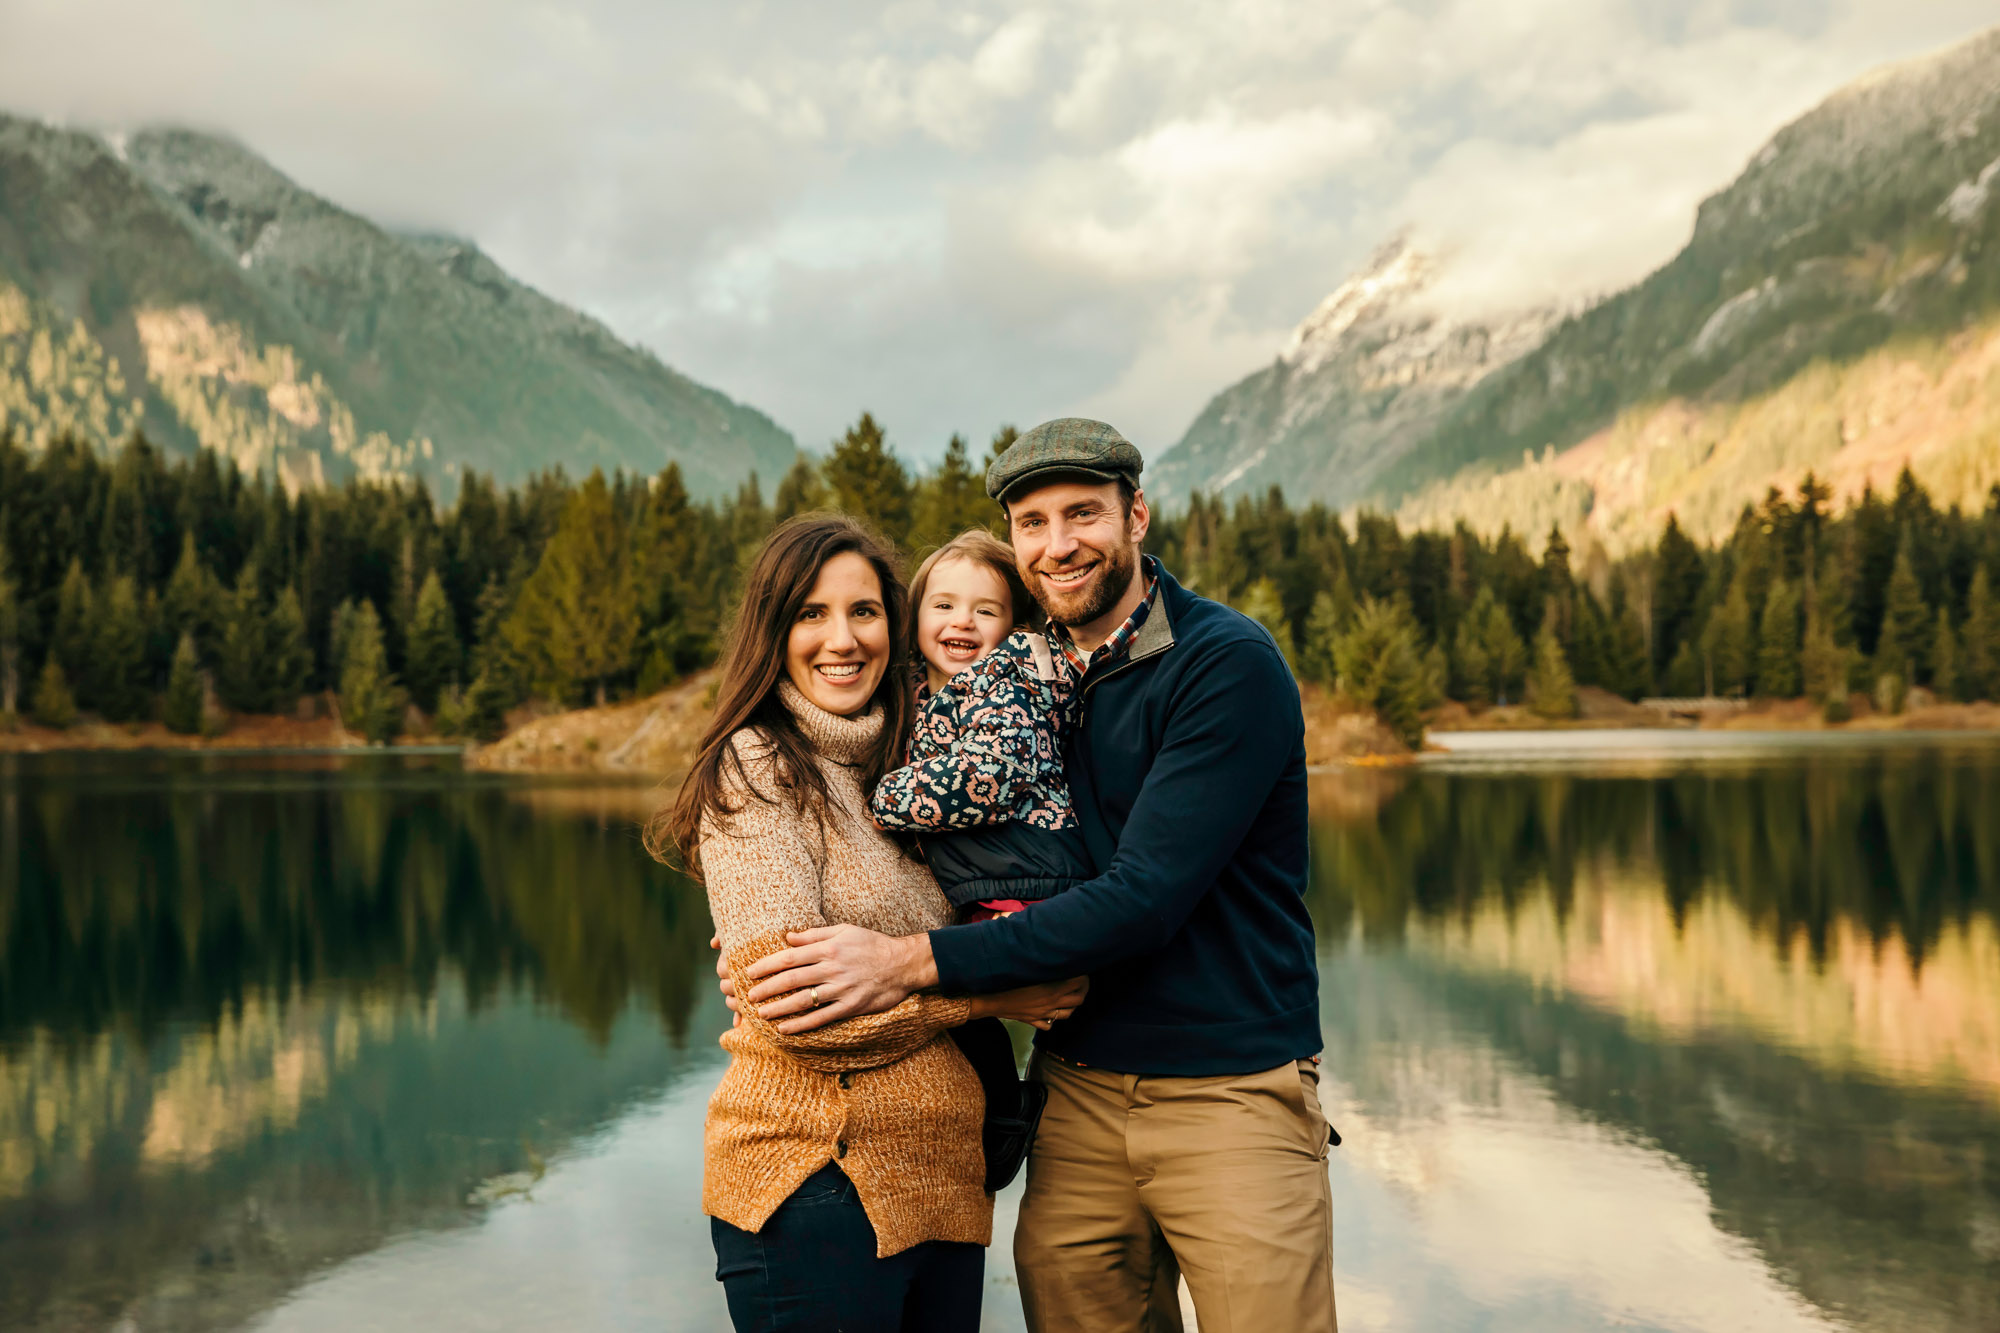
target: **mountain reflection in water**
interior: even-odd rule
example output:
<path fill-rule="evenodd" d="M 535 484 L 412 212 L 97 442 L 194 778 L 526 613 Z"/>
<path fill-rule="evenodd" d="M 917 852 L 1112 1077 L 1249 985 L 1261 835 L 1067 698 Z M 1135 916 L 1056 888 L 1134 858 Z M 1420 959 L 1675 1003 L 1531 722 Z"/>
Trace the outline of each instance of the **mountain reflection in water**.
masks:
<path fill-rule="evenodd" d="M 0 1326 L 9 1329 L 661 1328 L 725 1329 L 698 1209 L 700 1107 L 722 1065 L 699 889 L 644 858 L 634 828 L 657 795 L 642 787 L 519 782 L 466 775 L 449 759 L 114 758 L 0 759 Z M 1347 1143 L 1333 1158 L 1343 1327 L 1355 1329 L 1992 1329 L 2000 1325 L 2000 747 L 1945 744 L 1657 762 L 1316 776 L 1313 910 L 1321 931 L 1328 1108 Z M 1005 1244 L 991 1252 L 988 1329 L 1020 1328 Z"/>

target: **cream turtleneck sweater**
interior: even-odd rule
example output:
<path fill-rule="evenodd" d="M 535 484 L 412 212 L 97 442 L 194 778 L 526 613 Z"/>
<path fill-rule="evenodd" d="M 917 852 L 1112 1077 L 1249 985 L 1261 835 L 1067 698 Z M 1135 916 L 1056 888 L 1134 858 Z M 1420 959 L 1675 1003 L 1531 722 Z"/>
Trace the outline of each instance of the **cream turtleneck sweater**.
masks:
<path fill-rule="evenodd" d="M 852 1181 L 876 1232 L 879 1257 L 934 1239 L 990 1244 L 992 1199 L 983 1192 L 982 1087 L 946 1031 L 967 1019 L 969 1001 L 918 994 L 886 1013 L 843 1020 L 799 1036 L 783 1036 L 751 1010 L 721 1041 L 733 1060 L 709 1104 L 705 1134 L 704 1212 L 754 1233 L 805 1179 L 829 1161 L 837 1161 Z M 700 857 L 710 908 L 739 995 L 751 988 L 743 968 L 785 946 L 785 932 L 846 922 L 900 937 L 948 924 L 951 911 L 928 871 L 873 826 L 855 766 L 884 725 L 880 710 L 848 718 L 817 708 L 786 680 L 779 694 L 815 751 L 831 797 L 823 841 L 817 820 L 793 807 L 777 773 L 770 745 L 758 731 L 746 728 L 731 738 L 748 780 L 769 802 L 729 783 L 727 798 L 741 808 L 719 825 L 711 816 L 701 827 Z"/>

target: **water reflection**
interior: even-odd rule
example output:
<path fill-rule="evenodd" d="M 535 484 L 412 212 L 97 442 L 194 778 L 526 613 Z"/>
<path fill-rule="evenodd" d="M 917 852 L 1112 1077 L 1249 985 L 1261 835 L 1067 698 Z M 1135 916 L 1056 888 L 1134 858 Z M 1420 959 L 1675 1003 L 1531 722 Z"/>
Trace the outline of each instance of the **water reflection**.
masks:
<path fill-rule="evenodd" d="M 524 792 L 422 761 L 134 764 L 87 760 L 42 763 L 0 778 L 0 1328 L 229 1328 L 276 1301 L 315 1270 L 412 1228 L 451 1228 L 479 1219 L 479 1183 L 557 1163 L 601 1126 L 716 1056 L 707 1038 L 723 1019 L 705 964 L 708 922 L 698 896 L 638 853 L 630 810 L 645 792 Z"/>
<path fill-rule="evenodd" d="M 1326 959 L 1328 1064 L 1339 1073 L 1357 1130 L 1344 1168 L 1406 1199 L 1424 1220 L 1423 1243 L 1454 1256 L 1447 1275 L 1410 1276 L 1395 1288 L 1481 1312 L 1387 1321 L 1370 1327 L 1482 1327 L 1511 1310 L 1542 1327 L 1783 1328 L 2000 1328 L 2000 948 L 1994 913 L 1998 752 L 1991 747 L 1856 754 L 1624 777 L 1542 772 L 1373 777 L 1321 795 L 1315 904 L 1321 922 L 1350 940 Z M 1394 1263 L 1374 1250 L 1354 1285 L 1376 1282 Z"/>
<path fill-rule="evenodd" d="M 0 1327 L 36 1330 L 723 1328 L 697 1208 L 700 1108 L 721 1066 L 700 894 L 643 858 L 633 828 L 655 798 L 643 788 L 501 782 L 428 759 L 236 761 L 119 758 L 0 761 Z M 1348 1144 L 1334 1158 L 1343 1325 L 1351 1330 L 1972 1330 L 2000 1328 L 2000 747 L 1942 746 L 1796 751 L 1356 774 L 1316 778 L 1313 910 L 1321 928 L 1329 1099 Z M 1020 1328 L 1005 1246 L 993 1251 L 989 1330 Z"/>

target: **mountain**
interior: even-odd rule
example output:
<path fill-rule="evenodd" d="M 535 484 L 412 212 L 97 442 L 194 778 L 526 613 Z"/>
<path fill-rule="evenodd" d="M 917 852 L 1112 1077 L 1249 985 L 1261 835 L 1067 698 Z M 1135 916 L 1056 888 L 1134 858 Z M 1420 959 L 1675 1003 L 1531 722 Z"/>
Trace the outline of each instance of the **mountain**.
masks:
<path fill-rule="evenodd" d="M 1380 249 L 1363 269 L 1330 294 L 1297 329 L 1275 361 L 1219 394 L 1146 476 L 1149 498 L 1173 505 L 1197 490 L 1228 495 L 1258 493 L 1280 484 L 1289 493 L 1347 506 L 1375 494 L 1381 477 L 1442 422 L 1447 411 L 1486 376 L 1536 347 L 1558 320 L 1555 308 L 1534 309 L 1487 320 L 1455 319 L 1430 307 L 1425 299 L 1442 267 L 1439 260 L 1401 236 Z"/>
<path fill-rule="evenodd" d="M 1935 54 L 1880 69 L 1844 88 L 1771 138 L 1733 183 L 1701 204 L 1689 243 L 1644 281 L 1557 322 L 1522 355 L 1500 359 L 1434 416 L 1373 443 L 1354 425 L 1328 433 L 1321 450 L 1369 450 L 1365 481 L 1351 485 L 1314 455 L 1269 470 L 1278 477 L 1320 478 L 1315 497 L 1400 506 L 1410 521 L 1578 525 L 1615 548 L 1652 534 L 1670 511 L 1704 534 L 1726 527 L 1745 503 L 1814 469 L 1843 495 L 1886 482 L 1906 463 L 1943 499 L 1977 503 L 2000 478 L 2000 101 L 2000 28 Z M 1233 457 L 1233 445 L 1203 431 L 1256 376 L 1220 396 L 1168 458 Z M 1227 469 L 1199 468 L 1184 484 L 1214 488 Z"/>
<path fill-rule="evenodd" d="M 508 482 L 559 463 L 573 475 L 598 467 L 652 473 L 673 460 L 698 496 L 732 490 L 753 468 L 774 479 L 793 459 L 793 439 L 763 415 L 685 377 L 590 319 L 514 280 L 468 240 L 394 233 L 314 195 L 238 144 L 183 129 L 105 137 L 0 115 L 0 425 L 37 444 L 66 429 L 108 446 L 136 426 L 170 447 L 214 446 L 248 469 L 271 469 L 296 486 L 360 476 L 418 476 L 449 493 L 462 470 L 475 469 Z"/>

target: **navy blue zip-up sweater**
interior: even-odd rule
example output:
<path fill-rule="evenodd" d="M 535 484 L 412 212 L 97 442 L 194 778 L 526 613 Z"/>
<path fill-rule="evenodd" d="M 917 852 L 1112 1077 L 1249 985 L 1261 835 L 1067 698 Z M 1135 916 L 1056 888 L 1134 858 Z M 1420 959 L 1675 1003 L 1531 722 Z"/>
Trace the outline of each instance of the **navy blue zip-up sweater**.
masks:
<path fill-rule="evenodd" d="M 1088 973 L 1091 995 L 1072 1017 L 1038 1037 L 1038 1045 L 1066 1058 L 1128 1074 L 1194 1076 L 1248 1073 L 1312 1055 L 1321 1049 L 1313 927 L 1303 900 L 1308 874 L 1308 814 L 1302 714 L 1296 681 L 1268 633 L 1249 617 L 1183 589 L 1162 569 L 1157 600 L 1125 660 L 1087 675 L 1066 771 L 1097 874 L 1065 892 L 1010 917 L 936 930 L 929 935 L 943 991 L 981 994 Z"/>

